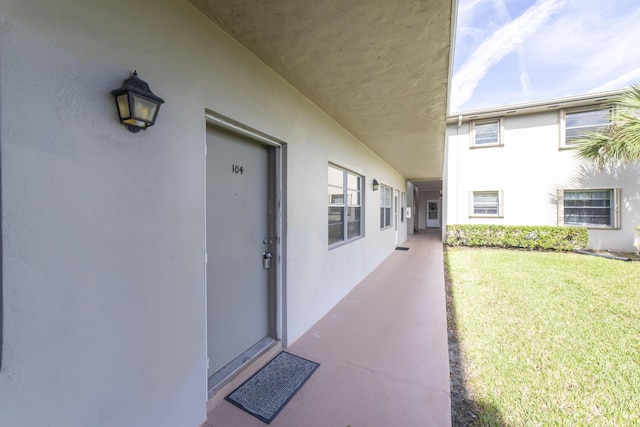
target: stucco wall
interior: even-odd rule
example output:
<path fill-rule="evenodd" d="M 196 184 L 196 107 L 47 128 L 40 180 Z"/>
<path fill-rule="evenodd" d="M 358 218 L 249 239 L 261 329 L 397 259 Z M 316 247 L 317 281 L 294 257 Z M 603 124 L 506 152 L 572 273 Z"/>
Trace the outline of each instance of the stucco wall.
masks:
<path fill-rule="evenodd" d="M 290 342 L 298 338 L 394 249 L 394 230 L 379 231 L 379 193 L 373 193 L 370 184 L 373 177 L 397 189 L 407 188 L 402 177 L 185 1 L 113 0 L 105 2 L 62 0 L 40 1 L 0 0 L 0 117 L 4 318 L 3 366 L 0 375 L 0 426 L 198 426 L 204 421 L 206 402 L 204 266 L 204 177 L 205 109 L 212 110 L 288 143 L 287 186 L 287 337 Z M 365 238 L 331 251 L 327 250 L 327 163 L 331 161 L 365 176 Z M 164 100 L 156 126 L 134 135 L 118 124 L 111 90 L 118 87 L 134 68 Z"/>
<path fill-rule="evenodd" d="M 559 115 L 558 110 L 504 118 L 504 144 L 500 147 L 470 148 L 469 125 L 466 121 L 459 129 L 456 123 L 447 127 L 446 206 L 446 224 L 463 224 L 480 223 L 514 225 L 558 225 L 557 194 L 558 189 L 622 188 L 622 200 L 619 205 L 621 217 L 621 229 L 589 229 L 590 245 L 593 249 L 634 251 L 632 227 L 640 223 L 640 164 L 630 165 L 609 171 L 600 171 L 576 158 L 573 150 L 559 149 Z M 474 218 L 470 216 L 470 191 L 503 191 L 503 218 Z"/>

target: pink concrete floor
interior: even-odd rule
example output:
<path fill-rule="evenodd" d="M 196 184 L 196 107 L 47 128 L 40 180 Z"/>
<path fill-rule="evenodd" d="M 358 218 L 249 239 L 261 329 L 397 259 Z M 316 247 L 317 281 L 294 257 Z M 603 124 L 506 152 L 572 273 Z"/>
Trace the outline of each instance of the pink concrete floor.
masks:
<path fill-rule="evenodd" d="M 445 293 L 442 244 L 439 230 L 412 235 L 402 246 L 410 247 L 409 251 L 395 251 L 332 310 L 286 351 L 322 364 L 269 426 L 278 427 L 325 427 L 450 426 L 451 422 Z M 211 405 L 205 427 L 264 427 L 265 423 L 225 401 L 219 396 Z M 247 372 L 245 377 L 268 361 L 280 349 L 275 349 Z"/>

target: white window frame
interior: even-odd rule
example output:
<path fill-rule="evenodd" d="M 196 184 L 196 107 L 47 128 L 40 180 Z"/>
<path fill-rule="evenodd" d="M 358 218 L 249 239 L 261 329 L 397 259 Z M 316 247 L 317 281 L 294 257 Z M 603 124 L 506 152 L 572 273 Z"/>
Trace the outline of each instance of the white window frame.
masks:
<path fill-rule="evenodd" d="M 401 194 L 401 204 L 400 211 L 401 219 L 401 223 L 403 223 L 405 222 L 405 218 L 406 200 L 406 194 L 407 193 L 403 192 Z"/>
<path fill-rule="evenodd" d="M 568 188 L 558 190 L 558 225 L 565 226 L 563 225 L 569 226 L 584 227 L 590 229 L 609 229 L 613 230 L 621 228 L 621 221 L 620 208 L 619 208 L 621 201 L 621 188 Z M 611 210 L 610 215 L 611 223 L 606 225 L 602 224 L 580 223 L 565 223 L 565 192 L 601 192 L 604 191 L 611 191 Z"/>
<path fill-rule="evenodd" d="M 489 119 L 476 120 L 470 121 L 470 148 L 480 148 L 495 147 L 499 147 L 503 146 L 504 142 L 504 118 L 502 117 Z M 477 134 L 476 128 L 479 126 L 493 123 L 498 123 L 498 128 L 497 141 L 494 143 L 478 143 L 476 138 Z"/>
<path fill-rule="evenodd" d="M 469 218 L 503 218 L 503 202 L 504 198 L 503 191 L 499 190 L 475 190 L 469 192 Z M 497 197 L 497 204 L 496 208 L 497 212 L 495 214 L 491 213 L 490 214 L 476 213 L 475 210 L 475 201 L 476 195 L 485 194 L 493 194 L 495 193 Z"/>
<path fill-rule="evenodd" d="M 391 228 L 392 224 L 391 218 L 392 214 L 393 195 L 393 191 L 392 187 L 380 183 L 380 230 L 383 230 Z"/>
<path fill-rule="evenodd" d="M 331 225 L 329 215 L 330 208 L 342 208 L 343 222 L 342 220 L 343 230 L 343 236 L 342 240 L 328 243 L 329 248 L 337 247 L 364 237 L 364 193 L 363 189 L 364 177 L 361 175 L 337 165 L 330 163 L 328 167 L 336 170 L 342 172 L 342 187 L 335 186 L 328 183 L 328 189 L 342 189 L 342 203 L 334 203 L 330 195 L 328 202 L 328 227 Z M 349 238 L 349 212 L 350 208 L 359 208 L 359 225 L 358 234 Z M 348 185 L 348 176 L 357 177 L 357 188 L 350 188 Z M 349 200 L 349 192 L 357 194 L 357 200 Z M 326 236 L 329 238 L 329 234 Z"/>
<path fill-rule="evenodd" d="M 560 149 L 570 149 L 576 146 L 574 142 L 567 142 L 567 115 L 599 111 L 607 111 L 609 119 L 606 126 L 610 127 L 613 113 L 612 107 L 605 107 L 594 105 L 591 106 L 568 109 L 561 109 L 559 112 L 559 145 Z M 599 125 L 593 125 L 589 126 L 581 126 L 587 131 L 593 131 L 605 127 L 605 125 L 601 125 L 597 128 L 595 127 Z"/>

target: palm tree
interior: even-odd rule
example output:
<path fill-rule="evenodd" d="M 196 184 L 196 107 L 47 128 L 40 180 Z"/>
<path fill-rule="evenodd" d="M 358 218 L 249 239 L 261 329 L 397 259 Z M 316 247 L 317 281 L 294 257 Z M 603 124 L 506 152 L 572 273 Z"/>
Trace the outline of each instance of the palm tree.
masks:
<path fill-rule="evenodd" d="M 612 165 L 626 163 L 632 163 L 640 160 L 640 118 L 637 114 L 640 110 L 640 83 L 635 83 L 629 89 L 625 91 L 615 103 L 613 115 L 610 126 L 604 131 L 586 133 L 583 138 L 576 143 L 576 156 L 596 165 L 600 170 L 606 165 Z"/>

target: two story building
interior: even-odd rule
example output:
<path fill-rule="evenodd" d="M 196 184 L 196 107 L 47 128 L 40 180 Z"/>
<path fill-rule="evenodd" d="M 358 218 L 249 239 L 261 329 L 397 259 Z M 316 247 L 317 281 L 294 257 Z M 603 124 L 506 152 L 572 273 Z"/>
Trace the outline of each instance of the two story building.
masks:
<path fill-rule="evenodd" d="M 588 228 L 590 248 L 626 252 L 634 251 L 634 227 L 640 224 L 640 163 L 608 167 L 600 170 L 577 157 L 574 149 L 576 141 L 584 131 L 597 130 L 607 126 L 611 116 L 611 104 L 621 92 L 612 91 L 538 102 L 451 114 L 447 119 L 444 191 L 443 224 L 556 225 L 582 226 Z"/>

